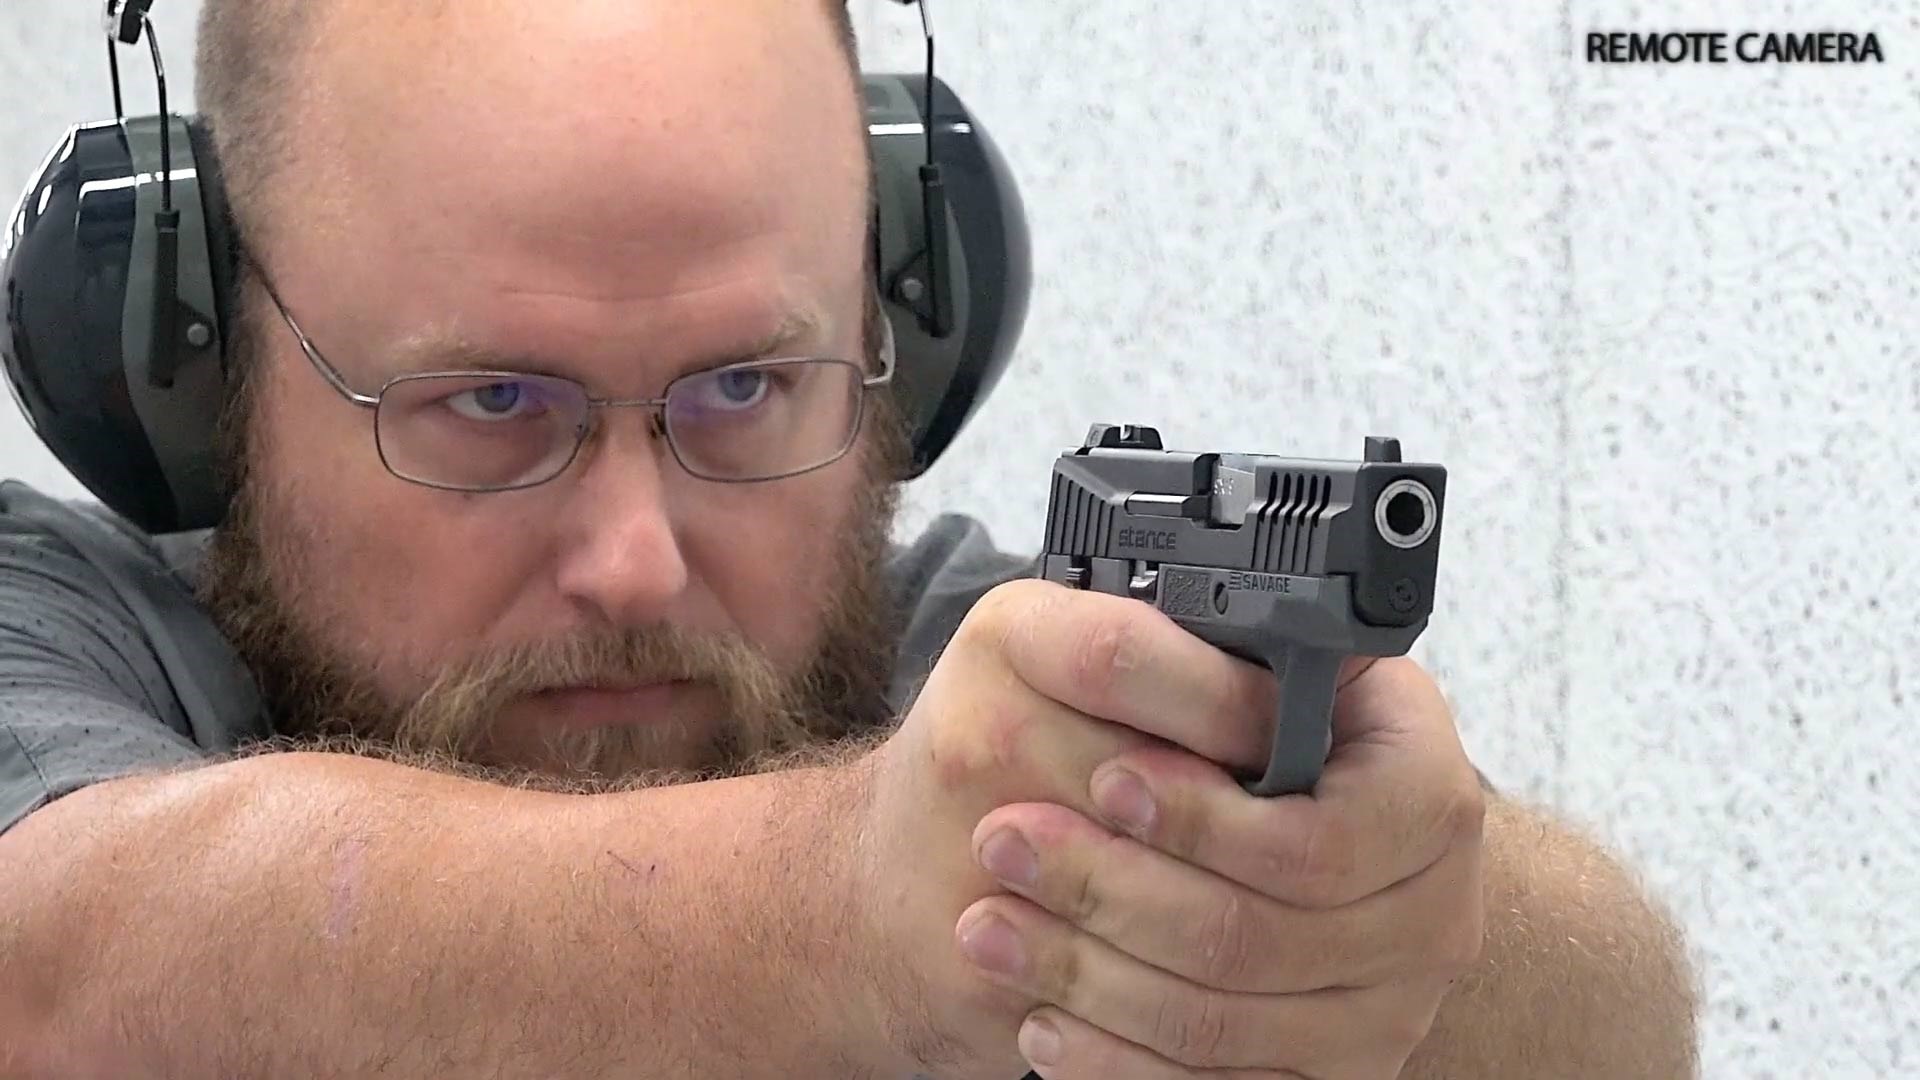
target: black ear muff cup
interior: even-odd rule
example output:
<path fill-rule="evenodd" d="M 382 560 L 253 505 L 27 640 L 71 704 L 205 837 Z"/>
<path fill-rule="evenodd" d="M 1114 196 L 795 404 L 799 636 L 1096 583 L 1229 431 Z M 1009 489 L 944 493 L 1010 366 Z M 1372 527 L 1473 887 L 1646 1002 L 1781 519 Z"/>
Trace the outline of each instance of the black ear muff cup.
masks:
<path fill-rule="evenodd" d="M 0 349 L 9 387 L 39 438 L 84 486 L 109 507 L 142 524 L 168 521 L 174 514 L 170 492 L 128 390 L 122 340 L 137 213 L 136 179 L 125 135 L 117 122 L 76 127 L 47 159 L 27 191 L 8 228 L 4 259 L 0 259 L 0 286 L 5 292 L 7 322 Z"/>
<path fill-rule="evenodd" d="M 170 118 L 171 196 L 179 221 L 175 240 L 172 341 L 152 341 L 162 248 L 156 224 L 161 206 L 159 117 L 76 126 L 44 163 L 13 216 L 0 266 L 8 316 L 0 356 L 12 392 L 42 443 L 102 502 L 148 532 L 163 533 L 210 526 L 222 517 L 225 501 L 212 468 L 212 437 L 222 394 L 223 300 L 216 290 L 207 221 L 224 221 L 224 204 L 208 215 L 202 201 L 194 138 L 186 121 Z"/>
<path fill-rule="evenodd" d="M 866 75 L 863 85 L 877 197 L 873 237 L 878 289 L 895 334 L 898 362 L 893 391 L 909 427 L 914 452 L 908 480 L 930 469 L 990 393 L 1009 364 L 1025 323 L 1031 289 L 1030 244 L 1023 202 L 1011 168 L 979 118 L 938 78 L 933 81 L 933 159 L 938 162 L 947 208 L 947 243 L 928 245 L 921 170 L 928 158 L 924 125 L 926 75 Z M 944 251 L 946 257 L 933 273 L 946 275 L 952 304 L 950 330 L 936 337 L 928 320 L 928 262 L 931 251 Z"/>

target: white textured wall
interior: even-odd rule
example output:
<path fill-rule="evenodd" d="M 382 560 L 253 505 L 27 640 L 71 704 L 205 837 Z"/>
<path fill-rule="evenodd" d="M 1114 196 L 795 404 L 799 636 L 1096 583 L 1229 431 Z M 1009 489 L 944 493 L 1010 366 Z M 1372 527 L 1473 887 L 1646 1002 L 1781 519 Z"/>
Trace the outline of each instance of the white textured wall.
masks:
<path fill-rule="evenodd" d="M 1021 174 L 1032 222 L 1039 283 L 1021 365 L 910 503 L 909 523 L 948 508 L 982 516 L 1008 547 L 1037 545 L 1049 462 L 1095 419 L 1156 423 L 1178 447 L 1351 456 L 1366 433 L 1388 433 L 1452 469 L 1442 605 L 1418 653 L 1443 677 L 1477 759 L 1506 788 L 1547 801 L 1623 849 L 1686 920 L 1708 992 L 1705 1054 L 1711 1078 L 1920 1076 L 1920 755 L 1913 730 L 1920 563 L 1920 216 L 1917 212 L 1920 8 L 1886 2 L 1676 2 L 1657 14 L 1624 2 L 1385 4 L 933 0 L 944 74 L 978 110 Z M 0 176 L 24 176 L 68 121 L 106 107 L 91 1 L 6 0 L 0 17 Z M 1820 30 L 1877 30 L 1889 62 L 1865 67 L 1594 68 L 1579 60 L 1587 29 Z M 917 65 L 917 18 L 887 0 L 855 0 L 873 68 Z M 77 493 L 10 414 L 0 419 L 0 470 Z M 194 3 L 159 6 L 181 83 Z"/>

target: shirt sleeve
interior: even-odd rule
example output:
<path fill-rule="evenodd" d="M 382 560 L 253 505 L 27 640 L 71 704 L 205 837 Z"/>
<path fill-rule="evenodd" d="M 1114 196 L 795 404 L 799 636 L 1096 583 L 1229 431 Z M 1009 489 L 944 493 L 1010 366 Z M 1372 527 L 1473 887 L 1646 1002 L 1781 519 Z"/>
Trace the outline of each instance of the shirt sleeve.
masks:
<path fill-rule="evenodd" d="M 46 803 L 87 785 L 136 773 L 180 765 L 206 756 L 190 737 L 188 720 L 148 634 L 100 569 L 54 530 L 0 498 L 0 833 Z"/>

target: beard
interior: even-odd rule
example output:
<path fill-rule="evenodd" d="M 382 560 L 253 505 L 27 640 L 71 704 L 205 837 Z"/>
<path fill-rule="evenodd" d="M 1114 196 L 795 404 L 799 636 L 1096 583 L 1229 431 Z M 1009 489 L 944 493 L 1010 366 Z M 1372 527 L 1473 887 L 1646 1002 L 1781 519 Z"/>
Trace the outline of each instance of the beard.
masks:
<path fill-rule="evenodd" d="M 293 526 L 251 468 L 236 469 L 229 512 L 209 543 L 197 588 L 200 600 L 253 673 L 272 722 L 275 737 L 255 749 L 303 749 L 363 754 L 515 785 L 576 792 L 712 779 L 818 762 L 864 748 L 893 725 L 886 690 L 897 642 L 897 615 L 884 570 L 898 495 L 893 478 L 902 457 L 897 415 L 890 405 L 869 403 L 869 435 L 858 449 L 864 477 L 835 555 L 837 587 L 816 610 L 821 629 L 809 659 L 786 669 L 738 634 L 697 631 L 673 625 L 585 628 L 563 636 L 481 648 L 444 664 L 422 691 L 404 700 L 382 690 L 372 674 L 381 651 L 356 630 L 329 624 L 302 555 L 321 540 Z M 540 733 L 533 746 L 499 739 L 493 720 L 507 705 L 543 690 L 586 685 L 636 685 L 678 680 L 712 690 L 719 703 L 717 725 L 671 721 Z"/>

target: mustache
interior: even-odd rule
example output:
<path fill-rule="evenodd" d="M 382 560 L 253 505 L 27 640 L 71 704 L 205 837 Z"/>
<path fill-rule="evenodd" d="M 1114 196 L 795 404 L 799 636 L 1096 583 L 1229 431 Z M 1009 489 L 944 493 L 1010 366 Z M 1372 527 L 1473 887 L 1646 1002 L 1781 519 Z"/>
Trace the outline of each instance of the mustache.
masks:
<path fill-rule="evenodd" d="M 662 624 L 639 628 L 596 628 L 573 631 L 559 636 L 492 647 L 471 654 L 441 670 L 399 719 L 395 735 L 399 744 L 469 753 L 483 740 L 493 716 L 516 698 L 554 689 L 682 681 L 709 684 L 718 689 L 729 712 L 763 718 L 781 702 L 784 681 L 780 669 L 764 652 L 741 635 Z"/>
<path fill-rule="evenodd" d="M 769 664 L 761 650 L 741 636 L 730 632 L 696 631 L 670 623 L 642 628 L 611 628 L 574 631 L 560 636 L 494 647 L 471 655 L 444 670 L 427 689 L 430 695 L 438 688 L 467 683 L 484 684 L 504 694 L 517 695 L 569 687 L 679 681 L 721 681 L 746 668 Z"/>

